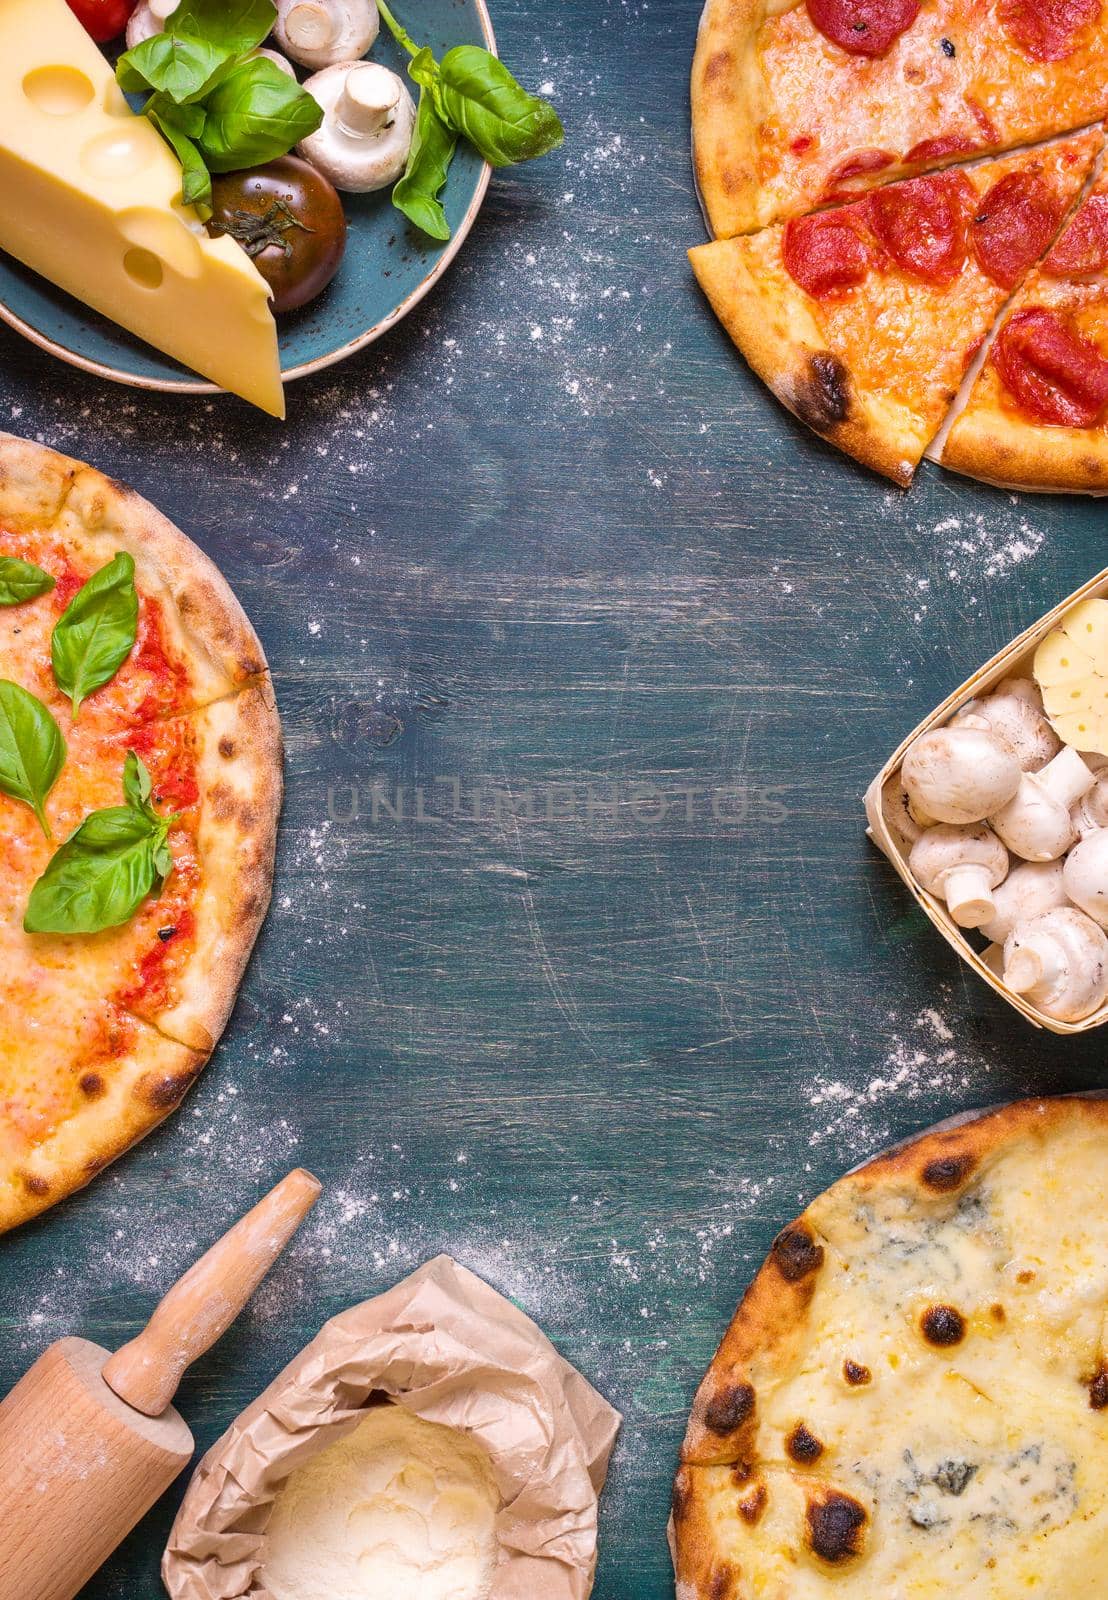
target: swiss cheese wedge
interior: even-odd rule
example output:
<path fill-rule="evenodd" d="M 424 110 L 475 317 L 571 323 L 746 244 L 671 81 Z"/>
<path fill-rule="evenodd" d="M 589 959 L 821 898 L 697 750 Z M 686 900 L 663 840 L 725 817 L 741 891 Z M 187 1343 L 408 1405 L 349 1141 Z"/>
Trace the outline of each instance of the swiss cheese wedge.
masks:
<path fill-rule="evenodd" d="M 133 115 L 107 62 L 63 0 L 0 0 L 0 247 L 77 298 L 207 378 L 278 417 L 285 416 L 276 331 L 266 283 L 246 253 L 229 237 L 210 238 L 195 211 L 181 204 L 181 170 L 173 154 L 147 119 Z"/>

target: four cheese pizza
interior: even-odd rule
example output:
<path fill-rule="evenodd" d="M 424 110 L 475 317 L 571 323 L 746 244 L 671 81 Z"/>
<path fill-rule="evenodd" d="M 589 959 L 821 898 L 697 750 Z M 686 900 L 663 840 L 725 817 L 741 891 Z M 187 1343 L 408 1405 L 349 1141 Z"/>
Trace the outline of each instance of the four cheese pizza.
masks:
<path fill-rule="evenodd" d="M 1100 1593 L 1108 1544 L 1108 1100 L 1074 1098 L 1020 1103 L 946 1131 L 936 1131 L 838 1182 L 780 1235 L 738 1310 L 695 1400 L 675 1487 L 672 1529 L 678 1600 L 923 1600 L 954 1595 L 990 1600 L 1033 1594 L 1052 1600 Z"/>
<path fill-rule="evenodd" d="M 1082 261 L 1049 252 L 1088 183 L 1108 110 L 1108 19 L 1101 0 L 763 0 L 707 0 L 693 70 L 693 126 L 697 179 L 715 244 L 690 251 L 697 277 L 746 360 L 800 418 L 856 458 L 906 486 L 925 447 L 957 413 L 967 365 L 992 343 L 996 313 L 1012 308 L 975 401 L 976 415 L 954 433 L 945 463 L 987 479 L 1032 488 L 1095 490 L 1108 486 L 1094 430 L 1102 423 L 1103 357 L 1093 326 L 1098 322 L 1086 227 Z M 986 157 L 1019 147 L 1017 160 L 1042 167 L 1046 187 L 1015 176 L 1002 187 Z M 1059 403 L 1057 391 L 1078 391 L 1076 404 Z"/>
<path fill-rule="evenodd" d="M 941 458 L 946 466 L 1011 487 L 1108 492 L 1108 175 L 1101 176 L 1051 252 L 1023 287 L 1003 322 L 967 404 L 954 423 Z"/>
<path fill-rule="evenodd" d="M 1102 141 L 1098 130 L 1006 158 L 926 175 L 873 191 L 863 199 L 690 251 L 693 268 L 716 313 L 758 374 L 796 415 L 858 459 L 906 485 L 943 420 L 974 355 L 1012 291 L 1051 244 L 1084 185 Z"/>
<path fill-rule="evenodd" d="M 0 1230 L 13 1226 L 81 1185 L 174 1109 L 201 1069 L 225 1025 L 269 898 L 281 779 L 280 733 L 268 672 L 258 640 L 222 577 L 202 553 L 147 502 L 93 470 L 28 442 L 0 435 Z"/>

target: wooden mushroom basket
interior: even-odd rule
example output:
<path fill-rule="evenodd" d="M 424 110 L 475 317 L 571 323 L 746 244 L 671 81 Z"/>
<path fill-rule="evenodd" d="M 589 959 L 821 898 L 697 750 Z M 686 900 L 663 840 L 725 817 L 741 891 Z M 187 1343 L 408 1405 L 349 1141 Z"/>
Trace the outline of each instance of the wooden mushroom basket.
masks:
<path fill-rule="evenodd" d="M 1021 995 L 1008 988 L 1001 977 L 986 961 L 984 948 L 979 950 L 950 914 L 945 903 L 923 887 L 909 865 L 909 853 L 887 825 L 881 799 L 886 782 L 899 774 L 907 750 L 920 735 L 945 726 L 968 701 L 988 694 L 1006 677 L 1031 677 L 1033 660 L 1039 644 L 1077 603 L 1094 598 L 1108 599 L 1108 570 L 1104 571 L 1062 602 L 990 660 L 902 741 L 872 782 L 865 797 L 869 836 L 888 858 L 924 912 L 960 957 L 994 990 L 1034 1025 L 1064 1035 L 1085 1033 L 1108 1022 L 1108 1002 L 1080 1021 L 1064 1022 L 1045 1014 Z"/>

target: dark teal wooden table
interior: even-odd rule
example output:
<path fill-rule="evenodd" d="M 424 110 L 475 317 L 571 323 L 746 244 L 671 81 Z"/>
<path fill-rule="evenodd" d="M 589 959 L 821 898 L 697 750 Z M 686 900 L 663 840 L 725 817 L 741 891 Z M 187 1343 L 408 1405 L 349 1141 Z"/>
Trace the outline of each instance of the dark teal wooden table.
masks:
<path fill-rule="evenodd" d="M 1108 560 L 1104 512 L 1095 502 L 1010 496 L 925 467 L 911 495 L 893 491 L 798 430 L 737 361 L 697 295 L 682 250 L 702 237 L 688 172 L 686 76 L 699 4 L 500 0 L 494 14 L 504 55 L 534 84 L 550 83 L 570 132 L 562 155 L 498 179 L 464 256 L 435 297 L 377 348 L 290 393 L 290 422 L 271 426 L 231 400 L 200 403 L 134 394 L 71 373 L 0 329 L 0 424 L 92 460 L 155 499 L 219 561 L 260 629 L 274 669 L 288 740 L 288 793 L 273 910 L 228 1035 L 177 1118 L 72 1202 L 0 1245 L 0 1389 L 61 1333 L 124 1342 L 177 1272 L 290 1164 L 308 1164 L 328 1185 L 316 1218 L 239 1326 L 188 1380 L 180 1402 L 204 1448 L 328 1316 L 447 1249 L 516 1299 L 627 1415 L 603 1508 L 598 1600 L 665 1600 L 673 1593 L 664 1538 L 669 1482 L 689 1400 L 742 1286 L 780 1224 L 848 1164 L 947 1113 L 1017 1095 L 1102 1085 L 1105 1035 L 1067 1042 L 1034 1032 L 962 969 L 864 839 L 860 794 L 887 751 L 951 686 Z M 154 1600 L 172 1494 L 86 1591 L 86 1600 Z"/>

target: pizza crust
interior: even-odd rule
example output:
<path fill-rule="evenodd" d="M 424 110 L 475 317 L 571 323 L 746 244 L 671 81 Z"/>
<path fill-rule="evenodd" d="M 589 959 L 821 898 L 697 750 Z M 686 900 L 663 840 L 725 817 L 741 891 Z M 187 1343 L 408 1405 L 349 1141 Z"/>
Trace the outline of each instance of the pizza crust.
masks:
<path fill-rule="evenodd" d="M 1095 495 L 1108 493 L 1108 434 L 1103 429 L 1087 430 L 1040 425 L 1006 414 L 1002 409 L 975 408 L 955 421 L 941 459 L 943 467 L 1012 490 L 1089 493 Z"/>
<path fill-rule="evenodd" d="M 757 130 L 764 114 L 765 86 L 756 59 L 756 38 L 768 15 L 765 0 L 708 0 L 700 22 L 691 86 L 696 181 L 712 234 L 721 239 L 744 233 L 773 220 L 772 209 L 760 195 Z"/>
<path fill-rule="evenodd" d="M 695 1399 L 675 1487 L 671 1539 L 680 1600 L 805 1600 L 846 1591 L 862 1600 L 959 1592 L 999 1600 L 1032 1585 L 1048 1600 L 1091 1591 L 1103 1562 L 1108 1498 L 1103 1469 L 1108 1449 L 1108 1100 L 1073 1098 L 1021 1102 L 915 1140 L 839 1181 L 780 1235 L 740 1306 Z M 961 1337 L 949 1337 L 956 1317 L 965 1319 Z"/>

